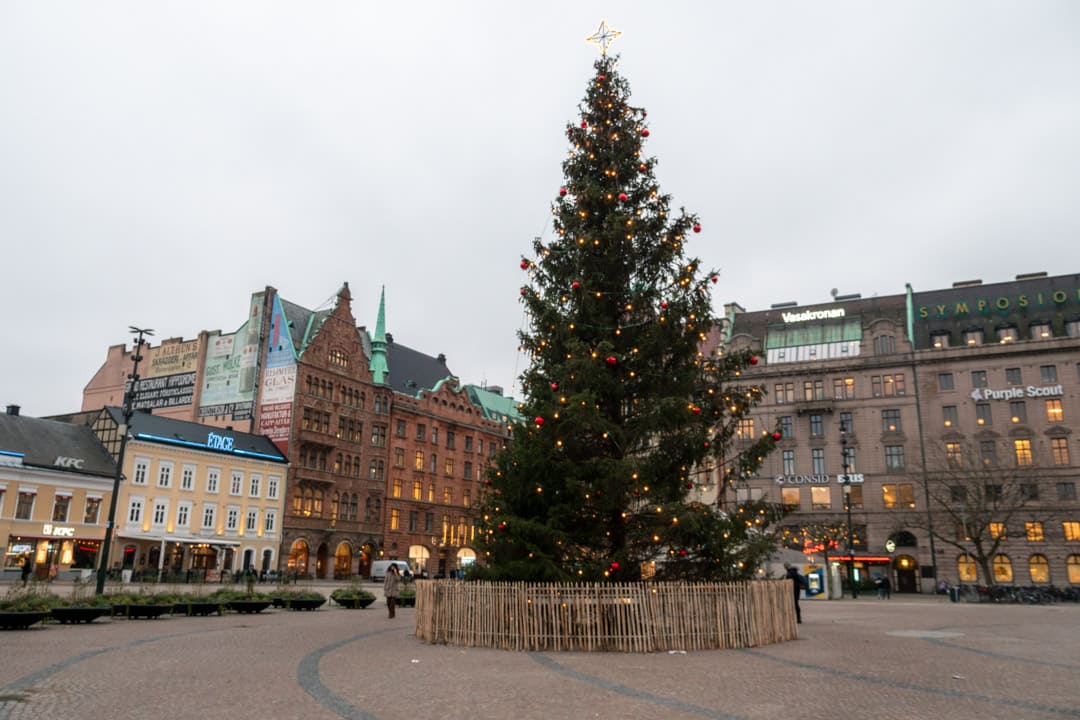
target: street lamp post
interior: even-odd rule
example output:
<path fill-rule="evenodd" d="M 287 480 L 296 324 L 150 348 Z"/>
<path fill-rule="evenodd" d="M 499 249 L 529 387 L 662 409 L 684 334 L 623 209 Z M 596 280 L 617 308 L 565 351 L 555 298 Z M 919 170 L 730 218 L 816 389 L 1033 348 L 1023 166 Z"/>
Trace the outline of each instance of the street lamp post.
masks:
<path fill-rule="evenodd" d="M 858 588 L 854 573 L 853 544 L 852 528 L 851 477 L 848 448 L 847 447 L 847 430 L 846 423 L 841 423 L 841 432 L 842 459 L 844 476 L 843 487 L 844 502 L 847 518 L 847 555 L 848 575 L 853 599 L 858 598 Z"/>
<path fill-rule="evenodd" d="M 99 564 L 96 581 L 96 595 L 103 594 L 108 569 L 111 541 L 114 530 L 115 519 L 119 490 L 123 475 L 123 466 L 130 420 L 133 413 L 133 405 L 139 377 L 138 368 L 141 359 L 141 349 L 144 344 L 144 336 L 153 336 L 153 330 L 129 326 L 130 331 L 137 336 L 132 358 L 133 368 L 125 388 L 122 409 L 123 420 L 118 429 L 120 441 L 116 463 L 116 469 Z"/>

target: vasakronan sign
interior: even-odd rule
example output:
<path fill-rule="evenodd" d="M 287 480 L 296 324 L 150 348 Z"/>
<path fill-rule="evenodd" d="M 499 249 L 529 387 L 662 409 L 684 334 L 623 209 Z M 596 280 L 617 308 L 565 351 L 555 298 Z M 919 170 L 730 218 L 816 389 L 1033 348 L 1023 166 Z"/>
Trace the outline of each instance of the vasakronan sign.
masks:
<path fill-rule="evenodd" d="M 815 320 L 841 318 L 845 317 L 845 308 L 829 308 L 821 310 L 808 310 L 800 312 L 788 312 L 780 313 L 784 323 L 794 323 Z"/>
<path fill-rule="evenodd" d="M 1051 386 L 1042 386 L 1012 387 L 1002 390 L 997 390 L 990 388 L 978 388 L 972 391 L 971 396 L 974 401 L 995 400 L 1010 400 L 1027 398 L 1050 397 L 1060 397 L 1064 395 L 1062 384 Z"/>

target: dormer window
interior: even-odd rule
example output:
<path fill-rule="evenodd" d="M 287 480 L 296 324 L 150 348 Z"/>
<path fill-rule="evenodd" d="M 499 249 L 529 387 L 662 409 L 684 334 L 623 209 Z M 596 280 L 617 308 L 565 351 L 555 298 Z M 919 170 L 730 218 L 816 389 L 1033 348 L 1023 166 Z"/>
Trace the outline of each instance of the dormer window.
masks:
<path fill-rule="evenodd" d="M 937 348 L 947 348 L 950 344 L 950 333 L 946 330 L 931 332 L 930 338 L 932 347 Z"/>
<path fill-rule="evenodd" d="M 997 328 L 997 338 L 999 343 L 1005 344 L 1014 342 L 1018 340 L 1018 332 L 1016 326 L 1006 325 Z"/>
<path fill-rule="evenodd" d="M 980 328 L 969 328 L 963 332 L 964 345 L 973 346 L 982 345 L 984 340 L 984 331 Z"/>
<path fill-rule="evenodd" d="M 1052 338 L 1052 329 L 1050 323 L 1046 321 L 1037 321 L 1031 323 L 1029 327 L 1030 337 L 1033 340 L 1044 340 Z"/>

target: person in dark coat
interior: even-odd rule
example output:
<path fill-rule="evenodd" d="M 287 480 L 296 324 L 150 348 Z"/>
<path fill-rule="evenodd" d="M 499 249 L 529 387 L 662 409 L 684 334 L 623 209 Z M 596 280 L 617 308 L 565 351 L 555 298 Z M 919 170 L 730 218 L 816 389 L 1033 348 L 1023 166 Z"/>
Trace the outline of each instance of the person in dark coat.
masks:
<path fill-rule="evenodd" d="M 22 584 L 25 588 L 27 584 L 32 571 L 32 564 L 31 557 L 28 553 L 24 559 L 21 570 L 21 578 Z"/>
<path fill-rule="evenodd" d="M 396 602 L 400 591 L 400 578 L 397 565 L 391 564 L 387 569 L 384 584 L 384 594 L 386 598 L 389 613 L 388 617 L 392 619 L 395 615 Z"/>
<path fill-rule="evenodd" d="M 793 585 L 794 600 L 797 622 L 801 624 L 801 619 L 800 596 L 802 591 L 808 588 L 808 584 L 804 576 L 802 576 L 794 566 L 789 563 L 785 563 L 784 566 L 786 570 L 786 578 L 791 580 Z"/>

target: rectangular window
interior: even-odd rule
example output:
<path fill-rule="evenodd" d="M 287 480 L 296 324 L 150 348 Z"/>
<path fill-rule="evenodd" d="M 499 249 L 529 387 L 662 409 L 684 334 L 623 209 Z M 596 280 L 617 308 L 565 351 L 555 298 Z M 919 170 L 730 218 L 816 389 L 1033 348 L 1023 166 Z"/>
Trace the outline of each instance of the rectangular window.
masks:
<path fill-rule="evenodd" d="M 216 509 L 216 505 L 212 503 L 204 503 L 202 521 L 202 528 L 205 529 L 211 530 L 215 528 Z"/>
<path fill-rule="evenodd" d="M 1015 460 L 1018 467 L 1030 466 L 1032 463 L 1031 440 L 1027 439 L 1016 439 L 1014 442 Z"/>
<path fill-rule="evenodd" d="M 22 520 L 30 520 L 32 516 L 33 507 L 36 496 L 35 492 L 25 492 L 19 491 L 14 518 Z"/>
<path fill-rule="evenodd" d="M 834 399 L 852 399 L 855 397 L 854 388 L 854 378 L 849 377 L 845 378 L 833 378 L 833 395 Z"/>
<path fill-rule="evenodd" d="M 424 453 L 422 450 L 418 450 L 415 452 L 414 463 L 414 469 L 422 471 L 424 468 Z"/>
<path fill-rule="evenodd" d="M 434 528 L 434 513 L 425 513 L 425 518 L 424 533 L 431 533 Z"/>
<path fill-rule="evenodd" d="M 403 480 L 400 478 L 394 478 L 392 486 L 392 497 L 396 498 L 400 498 L 402 493 L 403 485 Z"/>
<path fill-rule="evenodd" d="M 267 488 L 267 499 L 277 499 L 279 494 L 280 478 L 277 476 L 272 475 L 268 477 Z"/>
<path fill-rule="evenodd" d="M 435 483 L 428 483 L 427 502 L 435 502 L 435 490 L 436 488 Z"/>
<path fill-rule="evenodd" d="M 403 468 L 405 465 L 405 449 L 399 447 L 395 448 L 394 463 L 394 467 L 399 468 Z"/>
<path fill-rule="evenodd" d="M 810 436 L 814 438 L 819 438 L 824 436 L 823 428 L 823 417 L 819 414 L 812 414 L 809 416 Z"/>
<path fill-rule="evenodd" d="M 426 439 L 426 425 L 417 423 L 416 439 L 421 441 Z"/>
<path fill-rule="evenodd" d="M 258 508 L 251 507 L 247 509 L 245 528 L 245 532 L 255 533 L 258 528 Z"/>
<path fill-rule="evenodd" d="M 793 421 L 792 416 L 781 416 L 779 419 L 779 430 L 783 438 L 790 439 L 793 437 Z"/>
<path fill-rule="evenodd" d="M 895 509 L 900 508 L 911 509 L 915 509 L 914 492 L 914 485 L 911 483 L 882 484 L 883 502 L 884 507 L 888 509 Z"/>
<path fill-rule="evenodd" d="M 67 522 L 70 504 L 71 499 L 69 495 L 56 494 L 54 498 L 52 517 L 52 522 Z"/>
<path fill-rule="evenodd" d="M 885 450 L 886 470 L 890 472 L 901 471 L 905 469 L 904 446 L 886 446 Z"/>
<path fill-rule="evenodd" d="M 439 433 L 438 427 L 433 426 L 431 432 L 431 443 L 436 444 L 438 443 Z"/>
<path fill-rule="evenodd" d="M 1063 521 L 1062 523 L 1064 539 L 1069 542 L 1076 542 L 1080 541 L 1080 522 L 1076 521 Z"/>
<path fill-rule="evenodd" d="M 396 508 L 392 508 L 390 518 L 390 530 L 395 531 L 400 530 L 400 509 Z"/>
<path fill-rule="evenodd" d="M 884 409 L 882 412 L 882 433 L 897 432 L 902 432 L 900 409 Z"/>
<path fill-rule="evenodd" d="M 269 534 L 274 534 L 276 531 L 276 521 L 277 511 L 273 509 L 266 509 L 264 512 L 264 533 Z"/>
<path fill-rule="evenodd" d="M 1051 438 L 1051 446 L 1053 465 L 1069 465 L 1069 451 L 1067 443 L 1067 438 L 1061 437 L 1056 438 Z"/>
<path fill-rule="evenodd" d="M 736 427 L 736 438 L 743 440 L 751 440 L 755 439 L 754 430 L 754 420 L 750 418 L 745 418 L 738 420 Z"/>
<path fill-rule="evenodd" d="M 418 532 L 419 526 L 419 512 L 414 510 L 409 512 L 408 531 L 412 533 Z"/>
<path fill-rule="evenodd" d="M 467 489 L 463 491 L 462 497 L 463 501 L 463 506 L 470 507 L 471 503 L 471 492 Z"/>
<path fill-rule="evenodd" d="M 800 506 L 800 489 L 796 487 L 783 487 L 781 490 L 781 500 L 784 507 L 791 510 L 798 510 Z"/>
<path fill-rule="evenodd" d="M 260 474 L 252 474 L 249 483 L 249 497 L 258 498 L 261 492 L 261 484 L 262 478 Z"/>
<path fill-rule="evenodd" d="M 883 389 L 880 376 L 872 376 L 871 380 L 872 388 L 872 397 L 883 397 Z"/>
<path fill-rule="evenodd" d="M 194 465 L 186 464 L 182 466 L 180 489 L 184 491 L 192 491 L 194 486 L 195 469 Z"/>
<path fill-rule="evenodd" d="M 853 432 L 853 416 L 851 412 L 841 412 L 839 415 L 839 422 L 840 420 L 839 429 L 842 437 L 844 433 Z"/>
<path fill-rule="evenodd" d="M 954 485 L 949 487 L 950 495 L 950 501 L 954 503 L 962 503 L 966 501 L 967 495 L 967 488 L 962 485 Z"/>
<path fill-rule="evenodd" d="M 1031 501 L 1031 502 L 1039 500 L 1039 488 L 1037 484 L 1033 483 L 1022 483 L 1020 486 L 1020 494 L 1021 500 L 1026 502 Z"/>
<path fill-rule="evenodd" d="M 990 537 L 994 540 L 1005 537 L 1005 527 L 1003 523 L 999 522 L 990 522 L 988 526 Z"/>
<path fill-rule="evenodd" d="M 775 402 L 778 404 L 789 404 L 794 403 L 794 383 L 778 383 L 774 385 L 774 392 Z"/>
<path fill-rule="evenodd" d="M 975 405 L 976 413 L 976 423 L 981 426 L 988 426 L 992 425 L 992 412 L 990 403 L 980 402 Z"/>
<path fill-rule="evenodd" d="M 237 496 L 241 495 L 243 487 L 243 472 L 234 470 L 231 474 L 230 489 L 230 495 Z"/>
<path fill-rule="evenodd" d="M 83 523 L 85 524 L 94 525 L 98 523 L 98 519 L 100 515 L 100 508 L 102 499 L 98 497 L 88 497 L 86 500 Z"/>
<path fill-rule="evenodd" d="M 152 519 L 152 526 L 159 528 L 164 526 L 167 518 L 168 504 L 164 501 L 155 501 Z"/>
<path fill-rule="evenodd" d="M 172 462 L 159 461 L 159 472 L 157 480 L 157 487 L 163 488 L 167 488 L 171 487 L 171 480 L 174 466 Z"/>
<path fill-rule="evenodd" d="M 207 483 L 206 492 L 212 494 L 217 494 L 219 488 L 220 468 L 208 468 L 207 477 Z"/>
<path fill-rule="evenodd" d="M 447 486 L 448 487 L 444 487 L 443 498 L 443 504 L 452 504 L 453 500 L 453 492 L 452 488 Z"/>
<path fill-rule="evenodd" d="M 1058 482 L 1056 484 L 1057 496 L 1058 500 L 1065 500 L 1069 501 L 1076 500 L 1076 488 L 1074 482 Z"/>
<path fill-rule="evenodd" d="M 938 373 L 938 386 L 940 391 L 949 391 L 955 389 L 954 377 L 952 373 Z"/>
<path fill-rule="evenodd" d="M 422 500 L 423 496 L 423 487 L 421 481 L 414 481 L 412 489 L 412 499 L 417 500 Z"/>
<path fill-rule="evenodd" d="M 465 461 L 463 464 L 464 468 L 463 475 L 464 479 L 469 480 L 473 480 L 473 463 L 470 461 Z"/>
<path fill-rule="evenodd" d="M 841 454 L 842 469 L 847 473 L 853 473 L 857 472 L 856 467 L 856 448 L 852 447 L 843 447 Z"/>
<path fill-rule="evenodd" d="M 455 449 L 456 436 L 454 432 L 448 430 L 446 434 L 446 449 Z"/>
<path fill-rule="evenodd" d="M 1013 386 L 1022 385 L 1022 372 L 1020 368 L 1005 368 L 1006 384 Z"/>
<path fill-rule="evenodd" d="M 1047 421 L 1050 423 L 1059 423 L 1063 422 L 1063 407 L 1060 399 L 1046 399 L 1046 407 Z"/>
<path fill-rule="evenodd" d="M 812 401 L 814 398 L 813 382 L 810 380 L 804 380 L 804 386 L 803 399 L 806 401 Z"/>
<path fill-rule="evenodd" d="M 863 486 L 858 484 L 854 484 L 849 486 L 848 485 L 847 501 L 849 502 L 852 509 L 863 509 Z"/>
<path fill-rule="evenodd" d="M 448 476 L 453 476 L 454 472 L 454 458 L 446 458 L 444 462 L 444 474 Z"/>
<path fill-rule="evenodd" d="M 812 473 L 820 475 L 825 473 L 825 457 L 823 448 L 812 448 Z"/>
<path fill-rule="evenodd" d="M 980 459 L 984 467 L 992 467 L 997 465 L 996 448 L 996 443 L 992 440 L 984 440 L 980 442 Z"/>
<path fill-rule="evenodd" d="M 190 520 L 190 516 L 191 502 L 180 502 L 177 507 L 176 524 L 178 528 L 188 528 Z"/>
<path fill-rule="evenodd" d="M 783 475 L 795 475 L 795 457 L 794 450 L 782 450 L 783 470 Z"/>
<path fill-rule="evenodd" d="M 434 474 L 437 470 L 438 463 L 438 459 L 436 454 L 432 453 L 430 457 L 430 472 Z"/>
<path fill-rule="evenodd" d="M 1010 408 L 1011 422 L 1015 424 L 1027 424 L 1026 404 L 1023 400 L 1017 401 L 1010 401 Z"/>
<path fill-rule="evenodd" d="M 396 420 L 396 431 L 395 433 L 397 437 L 405 437 L 406 433 L 406 421 L 401 419 Z"/>
<path fill-rule="evenodd" d="M 942 406 L 944 426 L 947 428 L 951 428 L 956 426 L 958 422 L 957 406 Z"/>
<path fill-rule="evenodd" d="M 384 447 L 386 444 L 387 427 L 380 425 L 372 425 L 372 438 L 371 440 L 372 446 L 379 447 Z"/>
<path fill-rule="evenodd" d="M 1058 382 L 1057 377 L 1056 365 L 1044 365 L 1040 367 L 1040 373 L 1042 384 L 1054 384 Z"/>
<path fill-rule="evenodd" d="M 984 388 L 988 387 L 987 373 L 983 370 L 976 371 L 971 371 L 972 388 Z"/>
<path fill-rule="evenodd" d="M 146 485 L 149 471 L 150 460 L 146 458 L 136 458 L 134 466 L 134 472 L 132 480 L 132 485 Z"/>
<path fill-rule="evenodd" d="M 144 500 L 139 497 L 131 497 L 129 501 L 128 520 L 128 524 L 141 524 L 143 513 Z"/>
<path fill-rule="evenodd" d="M 948 467 L 956 469 L 963 467 L 963 457 L 961 444 L 958 442 L 946 442 L 946 458 Z"/>
<path fill-rule="evenodd" d="M 473 452 L 473 436 L 466 436 L 464 439 L 464 452 Z"/>
<path fill-rule="evenodd" d="M 815 510 L 827 510 L 831 509 L 831 499 L 830 488 L 827 486 L 813 486 L 810 488 L 811 502 L 811 507 Z"/>

